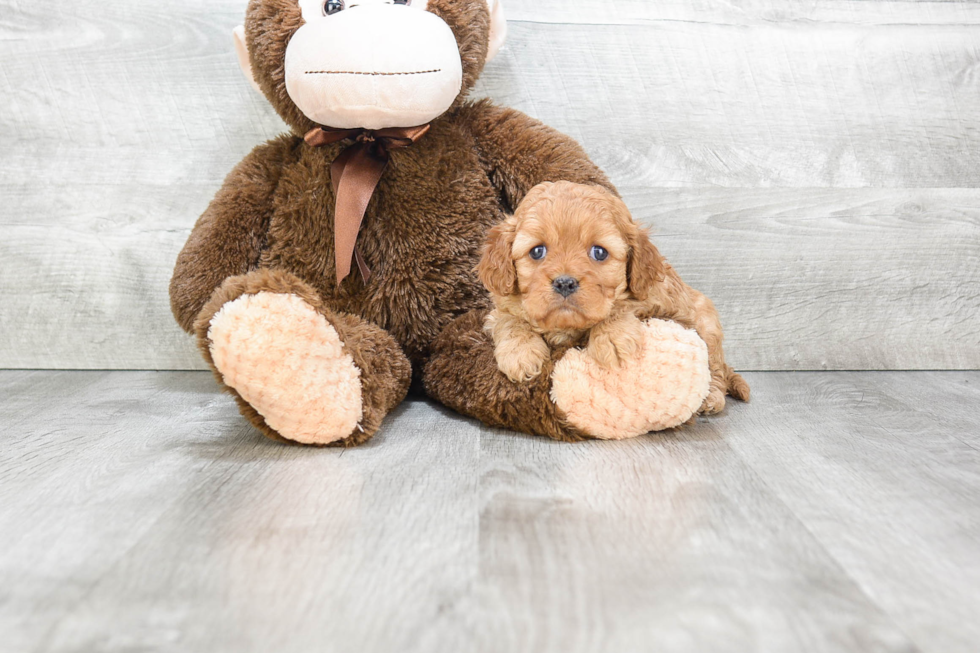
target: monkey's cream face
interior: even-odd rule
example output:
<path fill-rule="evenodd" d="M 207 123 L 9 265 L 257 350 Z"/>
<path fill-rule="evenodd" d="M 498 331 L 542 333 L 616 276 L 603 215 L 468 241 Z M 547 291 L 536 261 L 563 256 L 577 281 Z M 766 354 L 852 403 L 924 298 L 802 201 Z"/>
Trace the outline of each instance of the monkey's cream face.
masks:
<path fill-rule="evenodd" d="M 285 54 L 285 79 L 287 92 L 294 103 L 313 122 L 327 127 L 379 129 L 393 127 L 410 127 L 425 124 L 446 112 L 460 93 L 463 73 L 460 54 L 453 31 L 440 17 L 425 10 L 429 0 L 298 0 L 305 24 L 292 36 Z"/>

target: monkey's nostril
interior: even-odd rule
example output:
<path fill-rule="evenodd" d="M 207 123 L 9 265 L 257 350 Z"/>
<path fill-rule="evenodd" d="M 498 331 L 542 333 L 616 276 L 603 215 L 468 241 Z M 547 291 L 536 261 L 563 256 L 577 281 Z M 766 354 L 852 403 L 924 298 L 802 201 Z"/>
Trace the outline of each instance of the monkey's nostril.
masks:
<path fill-rule="evenodd" d="M 574 278 L 567 276 L 562 276 L 554 280 L 552 284 L 555 292 L 567 298 L 578 290 L 579 286 L 579 282 Z"/>

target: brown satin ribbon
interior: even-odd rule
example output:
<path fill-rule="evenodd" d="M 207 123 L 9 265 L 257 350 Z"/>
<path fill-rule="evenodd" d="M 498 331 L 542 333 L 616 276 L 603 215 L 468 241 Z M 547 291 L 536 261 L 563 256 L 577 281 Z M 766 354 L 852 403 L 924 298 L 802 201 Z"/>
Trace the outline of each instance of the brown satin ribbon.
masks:
<path fill-rule="evenodd" d="M 335 253 L 338 286 L 351 273 L 352 257 L 356 259 L 364 281 L 369 280 L 371 273 L 356 247 L 357 237 L 368 205 L 389 161 L 389 150 L 410 146 L 427 133 L 430 125 L 408 128 L 392 128 L 379 130 L 316 128 L 306 134 L 304 142 L 313 147 L 321 147 L 347 139 L 354 139 L 355 143 L 344 150 L 331 164 L 331 180 L 336 199 L 335 212 Z"/>

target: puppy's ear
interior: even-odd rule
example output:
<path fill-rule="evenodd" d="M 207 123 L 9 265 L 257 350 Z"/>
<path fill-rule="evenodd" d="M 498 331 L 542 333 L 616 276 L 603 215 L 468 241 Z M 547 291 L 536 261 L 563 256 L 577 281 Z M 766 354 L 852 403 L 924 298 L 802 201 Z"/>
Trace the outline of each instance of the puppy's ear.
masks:
<path fill-rule="evenodd" d="M 477 266 L 477 270 L 480 280 L 491 293 L 501 296 L 508 296 L 517 293 L 517 276 L 516 269 L 512 256 L 512 250 L 516 235 L 516 222 L 511 218 L 493 227 L 488 234 L 488 239 L 483 249 L 481 260 Z"/>
<path fill-rule="evenodd" d="M 654 286 L 665 278 L 666 271 L 663 257 L 652 243 L 645 230 L 637 229 L 635 235 L 631 240 L 631 248 L 627 271 L 629 291 L 638 299 L 642 301 L 647 299 Z"/>

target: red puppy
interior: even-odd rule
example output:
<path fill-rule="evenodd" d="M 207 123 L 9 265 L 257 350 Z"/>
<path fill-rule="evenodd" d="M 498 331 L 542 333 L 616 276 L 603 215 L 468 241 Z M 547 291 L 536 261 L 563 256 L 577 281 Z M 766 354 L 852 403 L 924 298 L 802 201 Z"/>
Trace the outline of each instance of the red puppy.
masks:
<path fill-rule="evenodd" d="M 725 363 L 722 344 L 723 331 L 713 302 L 685 284 L 652 244 L 645 232 L 635 223 L 623 201 L 601 187 L 563 182 L 546 182 L 532 189 L 512 217 L 492 229 L 477 272 L 494 299 L 495 307 L 485 325 L 494 340 L 498 366 L 514 383 L 537 377 L 553 345 L 585 345 L 589 354 L 603 367 L 612 367 L 635 355 L 641 346 L 642 321 L 651 318 L 668 319 L 695 330 L 707 344 L 712 378 L 710 392 L 700 410 L 711 415 L 724 409 L 726 394 L 747 401 L 751 392 L 746 382 Z"/>

